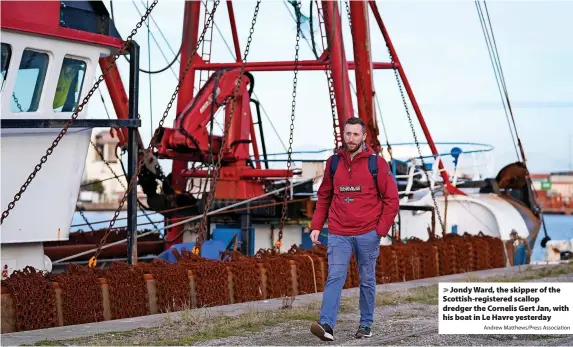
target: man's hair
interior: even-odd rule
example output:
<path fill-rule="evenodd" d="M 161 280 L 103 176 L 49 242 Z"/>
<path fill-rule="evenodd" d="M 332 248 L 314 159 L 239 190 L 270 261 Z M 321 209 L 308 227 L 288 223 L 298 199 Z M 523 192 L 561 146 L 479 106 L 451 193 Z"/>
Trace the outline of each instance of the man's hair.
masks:
<path fill-rule="evenodd" d="M 364 135 L 366 132 L 366 128 L 365 124 L 360 118 L 356 117 L 352 117 L 348 119 L 347 119 L 345 123 L 345 125 L 353 125 L 358 124 L 362 126 L 362 131 Z"/>

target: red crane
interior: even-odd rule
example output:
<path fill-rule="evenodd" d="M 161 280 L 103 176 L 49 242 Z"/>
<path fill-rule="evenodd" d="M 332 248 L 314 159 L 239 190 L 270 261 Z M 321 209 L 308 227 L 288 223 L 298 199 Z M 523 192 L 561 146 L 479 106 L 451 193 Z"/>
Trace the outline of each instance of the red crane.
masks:
<path fill-rule="evenodd" d="M 333 115 L 335 142 L 339 145 L 344 122 L 354 115 L 349 78 L 349 69 L 354 71 L 357 83 L 357 95 L 358 115 L 367 125 L 367 139 L 372 147 L 380 151 L 374 105 L 373 69 L 394 69 L 399 75 L 433 154 L 438 153 L 392 42 L 376 5 L 375 1 L 351 1 L 347 9 L 351 26 L 355 63 L 346 60 L 341 27 L 341 15 L 337 3 L 332 1 L 315 1 L 323 22 L 327 45 L 325 51 L 315 60 L 287 61 L 242 61 L 232 1 L 228 0 L 226 4 L 229 17 L 235 54 L 237 61 L 226 63 L 210 63 L 200 56 L 197 49 L 204 38 L 207 27 L 200 33 L 199 20 L 202 12 L 212 16 L 219 9 L 219 1 L 215 1 L 211 12 L 202 10 L 202 1 L 187 1 L 184 5 L 184 18 L 180 76 L 181 84 L 177 95 L 176 118 L 172 128 L 158 128 L 153 141 L 158 157 L 173 159 L 171 179 L 169 183 L 175 192 L 184 192 L 188 177 L 208 177 L 208 170 L 188 169 L 188 161 L 205 162 L 209 156 L 221 156 L 221 165 L 215 187 L 215 199 L 246 199 L 262 194 L 268 180 L 274 178 L 282 179 L 292 176 L 292 171 L 264 169 L 260 167 L 260 160 L 253 119 L 250 106 L 250 89 L 253 83 L 252 73 L 261 71 L 316 70 L 326 70 L 334 96 Z M 127 119 L 127 98 L 116 68 L 104 76 L 118 117 Z M 392 62 L 373 62 L 369 29 L 369 10 L 373 14 L 379 29 L 385 39 Z M 238 86 L 234 110 L 226 106 L 226 123 L 231 119 L 228 132 L 221 137 L 210 135 L 207 127 L 216 111 L 232 96 L 236 86 Z M 195 96 L 194 89 L 196 74 L 204 70 L 215 71 Z M 167 232 L 168 246 L 181 242 L 181 227 L 174 227 Z M 447 172 L 443 170 L 441 174 L 447 190 L 451 193 L 464 194 L 450 184 Z M 250 147 L 254 150 L 256 168 L 249 165 Z M 99 65 L 105 68 L 106 62 L 103 58 Z M 240 75 L 241 84 L 234 83 Z M 440 161 L 440 169 L 444 168 Z"/>

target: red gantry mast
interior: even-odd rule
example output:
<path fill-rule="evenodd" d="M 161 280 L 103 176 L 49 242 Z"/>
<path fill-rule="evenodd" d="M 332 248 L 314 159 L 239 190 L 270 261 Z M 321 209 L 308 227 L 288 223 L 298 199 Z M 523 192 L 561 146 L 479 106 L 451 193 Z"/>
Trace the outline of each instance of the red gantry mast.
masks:
<path fill-rule="evenodd" d="M 249 147 L 253 147 L 256 161 L 259 157 L 249 103 L 249 73 L 263 71 L 287 71 L 296 69 L 303 71 L 331 69 L 339 130 L 342 135 L 344 122 L 354 115 L 348 70 L 354 70 L 357 83 L 357 103 L 359 116 L 367 125 L 367 140 L 373 148 L 380 150 L 374 104 L 373 69 L 397 69 L 433 155 L 437 156 L 438 152 L 380 14 L 374 1 L 350 1 L 349 10 L 355 62 L 346 60 L 338 1 L 320 1 L 328 46 L 319 59 L 297 61 L 242 61 L 232 0 L 227 0 L 226 5 L 229 16 L 236 61 L 227 63 L 210 63 L 194 51 L 199 39 L 199 20 L 203 5 L 201 1 L 185 1 L 184 8 L 183 38 L 181 56 L 180 78 L 184 78 L 177 95 L 176 120 L 172 129 L 166 128 L 158 129 L 156 141 L 159 157 L 173 159 L 171 185 L 175 191 L 184 192 L 188 177 L 207 177 L 207 170 L 189 170 L 187 162 L 204 160 L 209 144 L 213 140 L 212 154 L 216 155 L 217 151 L 225 150 L 224 158 L 216 184 L 229 189 L 216 189 L 216 199 L 245 199 L 261 194 L 264 182 L 271 178 L 284 178 L 293 174 L 284 170 L 262 169 L 259 163 L 254 169 L 248 165 Z M 204 105 L 212 106 L 214 84 L 219 82 L 220 93 L 232 93 L 237 71 L 242 66 L 245 72 L 237 100 L 237 107 L 226 138 L 226 149 L 218 147 L 223 138 L 209 135 L 206 125 L 212 116 L 211 111 L 205 109 Z M 369 29 L 369 15 L 371 11 L 384 37 L 393 62 L 373 62 Z M 105 77 L 118 118 L 127 118 L 127 97 L 115 67 Z M 196 95 L 194 92 L 195 74 L 204 70 L 216 71 Z M 182 242 L 182 225 L 168 229 L 166 247 Z M 465 194 L 451 184 L 448 175 L 440 161 L 441 175 L 449 193 Z M 188 59 L 192 59 L 187 74 L 183 77 Z M 226 119 L 229 111 L 226 106 Z"/>

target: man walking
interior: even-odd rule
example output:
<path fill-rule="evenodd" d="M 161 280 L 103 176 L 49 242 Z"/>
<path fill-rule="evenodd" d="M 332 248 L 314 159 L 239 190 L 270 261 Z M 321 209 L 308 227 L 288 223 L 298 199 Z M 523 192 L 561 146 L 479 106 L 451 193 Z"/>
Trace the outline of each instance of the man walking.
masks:
<path fill-rule="evenodd" d="M 360 323 L 355 338 L 372 337 L 371 328 L 374 314 L 376 291 L 375 268 L 379 251 L 381 238 L 387 235 L 399 210 L 398 190 L 390 169 L 384 158 L 378 155 L 365 143 L 366 135 L 364 122 L 358 118 L 351 118 L 346 121 L 344 129 L 344 147 L 328 159 L 322 182 L 317 194 L 318 198 L 310 228 L 312 231 L 310 236 L 314 244 L 319 244 L 318 237 L 328 215 L 328 278 L 325 286 L 320 317 L 311 327 L 311 332 L 324 341 L 334 341 L 333 329 L 335 325 L 340 304 L 341 291 L 346 280 L 348 267 L 351 255 L 354 251 L 359 271 L 360 283 Z"/>

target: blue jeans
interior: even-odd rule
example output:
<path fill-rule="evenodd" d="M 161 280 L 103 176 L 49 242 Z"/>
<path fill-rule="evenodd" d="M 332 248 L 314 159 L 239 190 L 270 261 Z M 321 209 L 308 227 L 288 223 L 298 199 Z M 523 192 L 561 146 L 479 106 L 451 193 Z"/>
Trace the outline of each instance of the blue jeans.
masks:
<path fill-rule="evenodd" d="M 360 325 L 371 327 L 375 308 L 376 286 L 375 270 L 380 244 L 380 238 L 375 230 L 358 236 L 343 236 L 328 234 L 328 277 L 324 291 L 319 323 L 325 323 L 334 329 L 340 305 L 341 293 L 346 280 L 349 264 L 352 252 L 354 252 L 358 267 L 360 280 L 360 297 L 359 301 L 360 315 Z"/>

